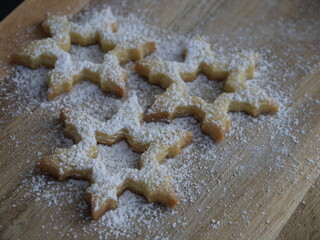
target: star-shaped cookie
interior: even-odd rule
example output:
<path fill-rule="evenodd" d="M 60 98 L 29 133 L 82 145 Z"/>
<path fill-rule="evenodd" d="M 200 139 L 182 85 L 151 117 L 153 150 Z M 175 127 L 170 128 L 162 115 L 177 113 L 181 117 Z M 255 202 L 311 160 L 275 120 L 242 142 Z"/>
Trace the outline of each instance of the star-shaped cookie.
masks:
<path fill-rule="evenodd" d="M 43 23 L 43 28 L 51 37 L 31 42 L 13 55 L 13 61 L 19 64 L 32 68 L 36 68 L 43 66 L 54 69 L 48 73 L 49 82 L 48 99 L 51 100 L 62 93 L 71 91 L 73 85 L 81 80 L 86 79 L 98 84 L 103 91 L 108 91 L 122 97 L 126 91 L 126 71 L 119 65 L 134 60 L 138 60 L 142 58 L 155 50 L 155 42 L 145 40 L 141 37 L 133 35 L 129 33 L 121 34 L 116 31 L 116 21 L 109 8 L 78 22 L 72 22 L 68 20 L 66 16 L 48 16 Z M 99 43 L 105 52 L 103 63 L 95 63 L 88 61 L 72 60 L 69 53 L 71 43 L 82 45 L 86 45 L 95 43 Z"/>
<path fill-rule="evenodd" d="M 146 124 L 142 124 L 143 111 L 138 102 L 137 98 L 134 94 L 122 105 L 119 110 L 111 119 L 106 122 L 102 122 L 89 116 L 88 114 L 71 110 L 61 110 L 61 116 L 65 125 L 65 135 L 73 139 L 76 144 L 69 148 L 65 149 L 58 149 L 51 155 L 40 160 L 38 166 L 40 170 L 55 176 L 61 180 L 70 177 L 80 178 L 89 180 L 91 185 L 87 190 L 87 199 L 91 206 L 92 219 L 96 219 L 106 211 L 116 207 L 117 196 L 124 190 L 128 189 L 134 192 L 142 195 L 150 202 L 160 202 L 172 207 L 177 203 L 178 199 L 171 183 L 172 180 L 169 171 L 165 165 L 161 164 L 167 156 L 174 156 L 178 154 L 180 150 L 191 142 L 192 134 L 186 131 L 173 129 L 169 126 L 158 128 L 151 128 Z M 142 153 L 139 163 L 139 169 L 125 168 L 118 172 L 114 172 L 105 165 L 103 161 L 103 156 L 97 159 L 97 143 L 111 145 L 125 139 L 134 152 Z"/>
<path fill-rule="evenodd" d="M 245 111 L 251 115 L 256 116 L 262 113 L 277 111 L 278 109 L 277 103 L 273 100 L 260 88 L 247 84 L 246 79 L 253 77 L 257 55 L 251 52 L 239 54 L 229 61 L 220 61 L 216 59 L 213 52 L 208 44 L 200 38 L 196 37 L 189 42 L 185 51 L 185 62 L 180 62 L 168 61 L 156 57 L 152 57 L 141 60 L 136 63 L 136 70 L 140 75 L 145 76 L 150 83 L 158 85 L 167 90 L 164 93 L 156 97 L 154 102 L 145 115 L 145 120 L 150 121 L 165 120 L 169 121 L 177 117 L 192 115 L 201 122 L 201 128 L 203 132 L 208 134 L 215 140 L 219 142 L 223 140 L 224 136 L 230 125 L 229 111 Z M 224 89 L 226 93 L 220 94 L 213 103 L 207 103 L 202 98 L 188 95 L 186 82 L 194 80 L 198 73 L 203 73 L 210 79 L 215 79 L 219 80 L 226 79 Z"/>

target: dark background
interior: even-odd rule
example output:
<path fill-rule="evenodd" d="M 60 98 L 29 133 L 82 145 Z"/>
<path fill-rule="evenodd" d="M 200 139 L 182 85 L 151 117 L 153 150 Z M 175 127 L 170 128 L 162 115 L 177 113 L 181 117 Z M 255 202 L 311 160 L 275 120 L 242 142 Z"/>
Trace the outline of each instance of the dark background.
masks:
<path fill-rule="evenodd" d="M 8 0 L 6 1 L 1 1 L 0 4 L 0 21 L 1 21 L 11 12 L 21 3 L 24 1 L 22 0 Z"/>

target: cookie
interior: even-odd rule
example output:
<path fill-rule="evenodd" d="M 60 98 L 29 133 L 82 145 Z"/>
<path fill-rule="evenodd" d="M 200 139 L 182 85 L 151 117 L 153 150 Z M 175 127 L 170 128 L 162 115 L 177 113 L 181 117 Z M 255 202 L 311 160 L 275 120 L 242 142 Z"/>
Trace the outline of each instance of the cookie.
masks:
<path fill-rule="evenodd" d="M 126 189 L 144 196 L 150 202 L 159 202 L 171 207 L 175 206 L 178 200 L 177 196 L 171 184 L 172 180 L 169 171 L 165 165 L 161 164 L 167 156 L 176 156 L 183 147 L 187 146 L 191 142 L 192 136 L 190 132 L 174 129 L 168 126 L 162 127 L 157 129 L 151 128 L 142 123 L 143 111 L 138 102 L 137 98 L 134 94 L 122 105 L 118 111 L 111 119 L 106 122 L 102 122 L 82 112 L 78 112 L 71 110 L 61 110 L 61 117 L 65 125 L 65 135 L 73 139 L 76 144 L 66 149 L 58 149 L 51 155 L 44 158 L 39 161 L 38 168 L 43 172 L 51 174 L 61 180 L 70 177 L 85 179 L 90 180 L 91 186 L 87 189 L 86 196 L 87 200 L 91 206 L 92 219 L 96 219 L 105 212 L 116 207 L 117 196 Z M 138 153 L 142 153 L 139 163 L 139 169 L 127 168 L 122 168 L 121 171 L 115 172 L 104 164 L 102 156 L 98 159 L 97 143 L 111 145 L 122 140 L 126 140 L 131 149 Z"/>
<path fill-rule="evenodd" d="M 140 37 L 128 34 L 120 34 L 116 31 L 116 20 L 112 14 L 109 8 L 93 16 L 83 19 L 78 22 L 72 22 L 68 20 L 66 16 L 48 16 L 42 25 L 45 32 L 52 37 L 33 41 L 24 47 L 18 52 L 13 55 L 13 62 L 35 69 L 44 66 L 52 69 L 48 74 L 48 101 L 63 93 L 71 91 L 73 85 L 81 80 L 86 79 L 98 84 L 103 91 L 107 91 L 122 97 L 126 94 L 126 72 L 120 65 L 133 60 L 138 60 L 149 54 L 155 50 L 155 42 L 147 41 Z M 105 52 L 103 63 L 95 63 L 87 61 L 72 60 L 69 53 L 71 43 L 82 45 L 86 45 L 95 43 L 99 43 Z"/>
<path fill-rule="evenodd" d="M 157 121 L 161 120 L 170 121 L 177 117 L 183 117 L 188 115 L 192 115 L 201 122 L 201 128 L 204 133 L 208 134 L 215 140 L 219 142 L 223 140 L 225 134 L 228 130 L 230 126 L 230 119 L 227 112 L 234 111 L 244 111 L 253 116 L 257 116 L 262 113 L 277 111 L 278 109 L 277 103 L 271 98 L 261 89 L 246 82 L 247 79 L 253 77 L 257 54 L 250 52 L 240 54 L 228 61 L 220 61 L 214 57 L 214 54 L 209 45 L 198 36 L 189 42 L 185 51 L 185 58 L 184 62 L 167 61 L 156 57 L 152 57 L 141 60 L 136 63 L 136 70 L 138 74 L 146 77 L 149 82 L 160 86 L 166 90 L 163 94 L 156 96 L 154 102 L 147 112 L 144 119 L 148 121 Z M 225 80 L 224 89 L 226 93 L 221 94 L 213 103 L 209 103 L 198 97 L 189 95 L 187 91 L 187 86 L 185 82 L 192 81 L 201 72 L 210 79 L 221 80 Z"/>

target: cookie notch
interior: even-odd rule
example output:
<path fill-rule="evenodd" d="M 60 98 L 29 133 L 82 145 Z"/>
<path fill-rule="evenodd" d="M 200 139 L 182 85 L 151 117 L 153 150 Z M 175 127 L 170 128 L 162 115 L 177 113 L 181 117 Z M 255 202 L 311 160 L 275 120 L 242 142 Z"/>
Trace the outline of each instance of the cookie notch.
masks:
<path fill-rule="evenodd" d="M 147 121 L 157 121 L 161 120 L 170 121 L 177 117 L 183 117 L 188 115 L 192 115 L 201 122 L 201 128 L 203 132 L 209 135 L 217 142 L 221 142 L 230 126 L 230 119 L 227 112 L 234 111 L 244 111 L 253 116 L 257 116 L 262 113 L 273 112 L 278 110 L 278 104 L 272 99 L 261 89 L 246 83 L 246 79 L 253 78 L 257 54 L 251 52 L 240 54 L 230 61 L 221 62 L 216 59 L 210 45 L 199 37 L 195 37 L 188 44 L 185 51 L 185 58 L 184 62 L 167 61 L 163 59 L 154 57 L 141 60 L 136 63 L 136 71 L 141 75 L 147 78 L 148 82 L 160 86 L 166 90 L 163 94 L 157 95 L 154 102 L 147 112 L 144 118 Z M 224 91 L 227 92 L 222 94 L 212 103 L 208 103 L 198 97 L 188 95 L 186 82 L 193 81 L 199 73 L 202 73 L 212 80 L 225 80 Z"/>
<path fill-rule="evenodd" d="M 73 139 L 76 144 L 66 149 L 57 149 L 54 154 L 46 157 L 40 160 L 37 167 L 40 171 L 51 174 L 61 180 L 72 177 L 90 180 L 91 185 L 86 192 L 86 198 L 91 206 L 91 214 L 93 219 L 98 219 L 104 212 L 116 207 L 117 196 L 126 188 L 136 193 L 144 196 L 148 202 L 159 202 L 171 207 L 175 206 L 178 200 L 177 196 L 171 184 L 171 177 L 166 166 L 161 164 L 167 156 L 174 156 L 178 154 L 182 148 L 188 145 L 191 141 L 192 137 L 192 133 L 182 130 L 177 130 L 168 126 L 161 128 L 155 130 L 141 125 L 143 115 L 143 111 L 138 102 L 137 96 L 133 95 L 127 101 L 111 119 L 106 122 L 101 122 L 82 112 L 76 112 L 72 110 L 61 110 L 61 116 L 65 125 L 65 135 Z M 111 145 L 125 139 L 134 152 L 142 153 L 139 163 L 139 169 L 125 168 L 120 172 L 114 173 L 110 173 L 102 160 L 97 158 L 97 143 Z"/>
<path fill-rule="evenodd" d="M 78 23 L 69 21 L 66 16 L 47 16 L 42 25 L 44 31 L 52 37 L 44 39 L 32 41 L 12 56 L 13 62 L 34 69 L 43 66 L 49 68 L 53 68 L 48 74 L 48 100 L 52 100 L 54 97 L 66 92 L 70 92 L 73 85 L 83 79 L 87 79 L 99 85 L 102 90 L 110 92 L 121 97 L 125 96 L 126 90 L 126 72 L 120 65 L 133 60 L 133 61 L 141 59 L 155 50 L 155 42 L 147 41 L 140 37 L 134 36 L 128 33 L 124 34 L 117 33 L 116 28 L 116 20 L 109 8 Z M 102 49 L 105 53 L 103 62 L 100 64 L 89 61 L 85 61 L 73 60 L 69 54 L 71 43 L 82 45 L 87 45 L 95 43 L 99 43 Z"/>

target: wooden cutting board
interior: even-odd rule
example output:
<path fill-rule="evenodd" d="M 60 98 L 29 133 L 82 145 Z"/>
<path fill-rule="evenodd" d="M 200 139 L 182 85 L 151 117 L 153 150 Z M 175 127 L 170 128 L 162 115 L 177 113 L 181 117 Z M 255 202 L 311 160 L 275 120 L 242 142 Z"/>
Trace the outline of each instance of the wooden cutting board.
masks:
<path fill-rule="evenodd" d="M 319 144 L 320 108 L 315 105 L 306 104 L 305 94 L 320 101 L 320 80 L 319 69 L 311 73 L 293 74 L 288 84 L 299 82 L 291 98 L 305 106 L 304 111 L 316 113 L 307 120 L 311 129 L 310 134 L 298 135 L 299 144 L 292 142 L 295 150 L 284 159 L 289 162 L 293 154 L 299 161 L 295 163 L 303 174 L 297 174 L 294 184 L 285 177 L 292 170 L 286 167 L 280 171 L 269 171 L 263 168 L 259 169 L 254 179 L 243 179 L 232 171 L 238 164 L 233 163 L 219 170 L 216 177 L 233 193 L 225 197 L 225 207 L 217 206 L 209 198 L 207 192 L 203 191 L 197 204 L 204 207 L 210 206 L 205 213 L 200 213 L 192 208 L 180 211 L 188 220 L 184 226 L 171 227 L 170 223 L 162 226 L 169 239 L 320 239 L 319 229 L 320 225 L 320 182 L 318 163 L 311 165 L 305 159 L 320 160 L 320 148 Z M 207 1 L 195 0 L 150 2 L 152 1 L 135 0 L 128 2 L 126 7 L 149 23 L 165 29 L 169 28 L 182 34 L 186 34 L 197 29 L 199 33 L 210 36 L 217 34 L 222 26 L 225 32 L 232 32 L 241 27 L 259 28 L 256 19 L 268 10 L 271 15 L 265 20 L 276 26 L 280 16 L 283 21 L 289 20 L 296 23 L 296 29 L 306 29 L 300 39 L 291 39 L 301 45 L 313 43 L 319 45 L 320 37 L 316 28 L 315 20 L 320 21 L 320 13 L 318 18 L 300 9 L 307 8 L 313 13 L 320 10 L 320 4 L 313 1 L 298 0 L 270 1 L 253 1 L 249 0 L 237 1 Z M 49 228 L 42 230 L 41 225 L 50 225 L 49 221 L 44 223 L 40 215 L 54 215 L 55 211 L 54 207 L 42 211 L 33 197 L 26 198 L 23 204 L 12 209 L 13 203 L 24 196 L 25 190 L 19 186 L 26 177 L 29 167 L 16 169 L 16 164 L 26 158 L 34 155 L 42 145 L 41 136 L 46 134 L 46 130 L 40 127 L 40 122 L 46 121 L 46 116 L 35 118 L 26 113 L 9 119 L 1 112 L 1 118 L 0 151 L 0 239 L 56 239 L 63 235 L 70 239 L 74 237 L 67 234 L 69 228 L 78 233 L 78 239 L 83 239 L 77 219 L 66 223 L 61 235 Z M 91 0 L 53 0 L 49 1 L 27 0 L 0 23 L 0 77 L 3 77 L 10 72 L 9 57 L 21 44 L 44 36 L 41 30 L 40 25 L 46 13 L 75 14 Z M 285 43 L 281 43 L 281 36 L 274 35 L 257 43 L 260 47 L 267 46 L 275 50 L 274 54 L 282 57 L 292 66 L 299 63 L 299 59 L 286 55 Z M 263 139 L 258 138 L 239 153 L 239 162 L 246 161 L 253 146 L 263 145 Z M 320 51 L 312 54 L 306 50 L 301 53 L 306 59 L 310 55 L 310 62 L 316 61 L 315 55 L 320 55 Z M 12 144 L 11 135 L 20 136 L 19 146 Z M 212 226 L 212 219 L 219 219 L 223 224 L 217 228 Z M 240 221 L 245 212 L 250 212 L 250 221 Z M 243 201 L 250 190 L 256 193 L 249 200 Z M 146 231 L 138 239 L 144 239 L 147 235 L 151 240 L 154 236 Z M 1 98 L 1 109 L 5 110 L 9 103 Z M 267 153 L 257 157 L 257 161 L 263 162 L 267 157 Z M 212 195 L 219 194 L 215 188 L 216 182 L 212 181 Z M 271 189 L 282 189 L 266 192 L 266 181 Z M 113 1 L 111 5 L 121 7 L 121 2 Z M 32 143 L 27 141 L 30 135 L 35 136 Z M 26 30 L 32 26 L 36 27 L 31 33 Z M 302 112 L 294 117 L 300 119 L 304 113 Z M 296 127 L 300 127 L 305 123 L 301 122 Z M 241 181 L 243 187 L 238 187 Z M 34 109 L 35 113 L 40 110 Z"/>

